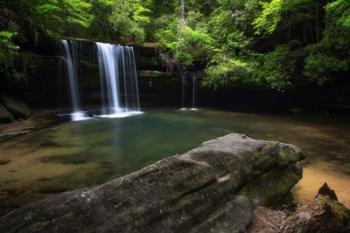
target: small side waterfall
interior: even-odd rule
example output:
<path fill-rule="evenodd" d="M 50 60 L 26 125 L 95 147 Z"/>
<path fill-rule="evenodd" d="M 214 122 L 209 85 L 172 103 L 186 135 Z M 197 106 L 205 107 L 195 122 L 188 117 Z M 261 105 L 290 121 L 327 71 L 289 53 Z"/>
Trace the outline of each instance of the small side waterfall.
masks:
<path fill-rule="evenodd" d="M 186 77 L 185 73 L 182 73 L 181 76 L 182 87 L 181 92 L 182 92 L 181 95 L 181 108 L 180 110 L 182 111 L 187 110 L 186 107 Z"/>
<path fill-rule="evenodd" d="M 193 111 L 197 111 L 198 110 L 197 105 L 197 101 L 198 83 L 198 79 L 194 74 L 191 78 L 184 72 L 182 72 L 181 75 L 182 88 L 181 89 L 181 106 L 180 110 L 183 111 L 189 110 Z"/>
<path fill-rule="evenodd" d="M 77 64 L 78 60 L 78 43 L 74 41 L 61 40 L 62 51 L 62 54 L 65 59 L 67 74 L 69 81 L 70 94 L 73 112 L 71 114 L 71 118 L 75 121 L 87 119 L 86 115 L 82 110 L 81 112 L 80 101 L 79 89 L 78 76 L 78 68 Z"/>
<path fill-rule="evenodd" d="M 197 83 L 197 79 L 194 75 L 192 78 L 192 90 L 186 90 L 191 86 L 190 82 L 191 81 L 187 82 L 187 78 L 188 78 L 185 71 L 182 71 L 181 74 L 182 87 L 181 92 L 181 106 L 180 110 L 182 111 L 189 110 L 194 111 L 199 110 L 196 108 L 197 92 L 198 87 Z M 180 32 L 184 26 L 185 28 L 186 24 L 185 1 L 186 0 L 181 0 L 180 11 L 180 18 L 178 27 Z M 188 100 L 189 97 L 186 95 L 190 93 L 190 91 L 192 91 L 192 94 L 191 101 Z"/>
<path fill-rule="evenodd" d="M 196 104 L 197 96 L 197 88 L 198 90 L 197 78 L 198 77 L 194 76 L 192 78 L 192 103 L 191 110 L 194 111 L 198 110 L 198 108 L 196 106 L 197 102 Z"/>
<path fill-rule="evenodd" d="M 140 113 L 140 106 L 137 71 L 134 51 L 132 47 L 96 42 L 100 74 L 101 92 L 103 104 L 103 115 L 100 117 L 123 117 Z"/>

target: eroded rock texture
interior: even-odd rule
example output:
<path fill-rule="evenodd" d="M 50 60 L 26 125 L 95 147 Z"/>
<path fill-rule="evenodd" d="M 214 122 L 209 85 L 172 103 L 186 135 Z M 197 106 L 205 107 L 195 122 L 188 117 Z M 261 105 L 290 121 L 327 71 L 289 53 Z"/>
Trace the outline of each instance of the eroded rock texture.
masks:
<path fill-rule="evenodd" d="M 14 211 L 0 218 L 0 232 L 10 233 L 15 232 L 23 233 L 42 232 L 48 233 L 91 232 L 110 232 L 127 233 L 147 232 L 158 233 L 188 232 L 195 233 L 216 232 L 224 233 L 245 232 L 252 220 L 254 206 L 251 199 L 256 199 L 261 205 L 271 205 L 284 199 L 289 193 L 291 188 L 302 177 L 302 170 L 298 163 L 303 157 L 301 150 L 294 146 L 272 141 L 261 141 L 237 134 L 232 134 L 205 142 L 197 148 L 181 155 L 170 157 L 131 174 L 117 179 L 97 187 L 69 192 L 34 203 Z"/>
<path fill-rule="evenodd" d="M 285 210 L 283 211 L 272 210 L 265 207 L 261 207 L 257 206 L 254 208 L 252 224 L 250 226 L 248 230 L 249 233 L 350 233 L 350 210 L 340 203 L 339 203 L 335 192 L 329 188 L 327 184 L 325 184 L 320 188 L 319 192 L 311 204 L 297 207 L 293 212 Z"/>

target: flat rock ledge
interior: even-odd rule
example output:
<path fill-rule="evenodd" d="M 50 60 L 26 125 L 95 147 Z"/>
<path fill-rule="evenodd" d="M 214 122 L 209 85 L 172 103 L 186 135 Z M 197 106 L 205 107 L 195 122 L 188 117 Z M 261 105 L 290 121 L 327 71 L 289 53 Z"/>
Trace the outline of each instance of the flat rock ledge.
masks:
<path fill-rule="evenodd" d="M 0 218 L 0 233 L 42 233 L 73 233 L 81 232 L 88 233 L 92 232 L 143 233 L 204 233 L 208 232 L 219 233 L 225 233 L 246 232 L 251 224 L 253 219 L 255 205 L 273 206 L 281 202 L 290 194 L 290 189 L 302 178 L 302 169 L 298 162 L 304 158 L 302 151 L 295 146 L 273 141 L 263 141 L 250 138 L 244 135 L 234 134 L 229 135 L 205 142 L 198 147 L 186 153 L 167 158 L 138 171 L 111 181 L 100 186 L 68 192 L 33 203 L 11 212 Z"/>

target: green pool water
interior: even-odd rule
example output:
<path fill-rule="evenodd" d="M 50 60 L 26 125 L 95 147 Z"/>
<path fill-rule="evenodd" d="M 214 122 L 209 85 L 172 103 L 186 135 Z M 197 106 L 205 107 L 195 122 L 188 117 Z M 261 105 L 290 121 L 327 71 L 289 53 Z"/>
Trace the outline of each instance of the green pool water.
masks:
<path fill-rule="evenodd" d="M 179 111 L 172 109 L 152 109 L 141 115 L 119 119 L 95 119 L 78 122 L 68 122 L 32 133 L 0 144 L 0 160 L 7 160 L 11 162 L 0 166 L 0 213 L 4 213 L 23 204 L 63 191 L 99 184 L 134 171 L 169 156 L 182 153 L 197 146 L 204 141 L 233 132 L 242 133 L 255 138 L 277 140 L 297 145 L 304 150 L 307 158 L 304 162 L 304 177 L 294 190 L 297 200 L 304 202 L 310 201 L 323 182 L 327 182 L 336 190 L 341 201 L 350 206 L 350 123 L 343 119 L 321 118 L 317 117 L 275 116 L 256 114 L 250 114 L 204 109 L 195 112 Z"/>

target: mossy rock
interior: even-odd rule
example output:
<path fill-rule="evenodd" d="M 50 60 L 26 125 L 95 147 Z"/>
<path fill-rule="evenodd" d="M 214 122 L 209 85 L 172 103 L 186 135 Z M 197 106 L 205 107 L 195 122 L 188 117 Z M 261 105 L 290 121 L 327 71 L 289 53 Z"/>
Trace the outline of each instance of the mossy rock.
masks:
<path fill-rule="evenodd" d="M 27 118 L 31 115 L 31 111 L 27 104 L 26 104 L 22 101 L 16 98 L 6 95 L 2 95 L 1 98 L 2 101 L 7 110 L 16 118 Z"/>
<path fill-rule="evenodd" d="M 318 194 L 315 198 L 314 202 L 317 204 L 324 206 L 329 206 L 331 211 L 335 216 L 338 220 L 347 226 L 350 226 L 350 211 L 346 206 L 341 203 L 338 202 L 338 199 L 336 194 L 335 191 L 330 188 L 326 182 L 319 190 Z"/>
<path fill-rule="evenodd" d="M 0 122 L 7 123 L 9 123 L 13 121 L 14 119 L 13 115 L 0 103 Z"/>
<path fill-rule="evenodd" d="M 259 202 L 259 204 L 273 208 L 280 208 L 283 203 L 286 199 L 292 188 L 302 177 L 302 168 L 297 164 L 291 164 L 287 168 L 281 169 L 274 168 L 267 172 L 254 178 L 249 182 L 242 187 L 238 193 L 247 197 L 255 200 Z"/>
<path fill-rule="evenodd" d="M 9 163 L 11 161 L 7 160 L 1 160 L 0 158 L 0 166 L 3 165 L 5 165 Z"/>

